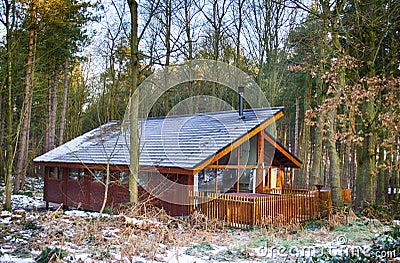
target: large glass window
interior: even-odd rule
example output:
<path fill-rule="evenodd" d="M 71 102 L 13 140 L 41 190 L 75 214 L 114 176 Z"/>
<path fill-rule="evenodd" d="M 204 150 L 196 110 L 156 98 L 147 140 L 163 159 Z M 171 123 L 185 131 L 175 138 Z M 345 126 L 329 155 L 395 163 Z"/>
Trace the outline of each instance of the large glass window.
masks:
<path fill-rule="evenodd" d="M 84 178 L 84 170 L 82 169 L 78 169 L 72 168 L 70 169 L 69 170 L 69 180 L 76 181 L 80 180 L 79 181 L 83 182 Z"/>
<path fill-rule="evenodd" d="M 69 169 L 69 180 L 77 181 L 79 176 L 79 169 L 71 168 L 73 169 Z"/>
<path fill-rule="evenodd" d="M 95 182 L 102 182 L 103 180 L 103 172 L 100 170 L 95 170 L 94 172 L 93 170 L 92 177 L 92 181 Z"/>
<path fill-rule="evenodd" d="M 146 172 L 139 172 L 138 185 L 141 186 L 146 186 L 148 184 L 149 178 L 149 174 Z M 157 173 L 155 173 L 151 176 L 161 176 Z"/>
<path fill-rule="evenodd" d="M 57 179 L 58 175 L 57 177 L 57 168 L 53 167 L 49 167 L 49 178 L 56 179 Z"/>
<path fill-rule="evenodd" d="M 84 174 L 85 174 L 83 169 L 79 169 L 79 173 L 80 177 L 79 175 L 79 179 L 82 183 L 84 180 Z"/>
<path fill-rule="evenodd" d="M 63 176 L 63 168 L 62 167 L 58 167 L 57 169 L 58 177 L 59 180 L 62 180 Z"/>
<path fill-rule="evenodd" d="M 121 172 L 120 173 L 120 183 L 124 185 L 128 185 L 129 183 L 129 176 L 130 172 L 128 171 L 123 171 Z"/>

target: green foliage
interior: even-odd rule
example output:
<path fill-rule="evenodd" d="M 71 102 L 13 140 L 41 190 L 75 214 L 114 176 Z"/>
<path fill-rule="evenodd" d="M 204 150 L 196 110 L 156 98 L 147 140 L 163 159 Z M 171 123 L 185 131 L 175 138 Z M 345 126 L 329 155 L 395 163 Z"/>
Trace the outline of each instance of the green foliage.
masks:
<path fill-rule="evenodd" d="M 309 230 L 313 231 L 321 228 L 328 225 L 328 222 L 325 220 L 315 218 L 311 218 L 313 219 L 303 222 L 302 221 L 302 226 L 305 230 Z"/>
<path fill-rule="evenodd" d="M 202 254 L 204 252 L 213 250 L 213 247 L 207 242 L 202 242 L 204 243 L 194 245 L 190 248 L 188 248 L 185 252 L 186 255 L 193 255 Z"/>
<path fill-rule="evenodd" d="M 92 253 L 91 258 L 97 260 L 106 260 L 111 258 L 111 255 L 108 249 L 104 250 L 100 250 L 102 251 L 96 250 Z"/>
<path fill-rule="evenodd" d="M 338 236 L 342 235 L 346 236 L 348 240 L 356 244 L 358 244 L 369 243 L 372 238 L 374 238 L 374 234 L 371 232 L 371 228 L 378 227 L 382 225 L 377 221 L 371 221 L 360 220 L 362 219 L 351 222 L 347 224 L 338 226 L 333 229 L 333 233 L 337 234 Z"/>
<path fill-rule="evenodd" d="M 35 259 L 37 263 L 41 263 L 56 262 L 62 259 L 68 255 L 66 251 L 59 248 L 52 248 L 46 247 L 36 259 Z"/>
<path fill-rule="evenodd" d="M 42 230 L 43 228 L 34 221 L 33 220 L 29 220 L 27 221 L 26 221 L 24 226 L 23 229 L 26 230 Z"/>
<path fill-rule="evenodd" d="M 312 258 L 312 262 L 328 262 L 326 263 L 335 262 L 386 262 L 392 259 L 400 254 L 400 226 L 393 226 L 390 230 L 386 231 L 373 239 L 373 243 L 370 248 L 359 248 L 349 251 L 349 253 L 335 253 L 325 248 L 321 248 Z"/>
<path fill-rule="evenodd" d="M 270 242 L 271 242 L 271 237 L 265 235 L 261 235 L 251 239 L 248 244 L 250 248 L 251 247 L 259 247 L 264 246 Z"/>

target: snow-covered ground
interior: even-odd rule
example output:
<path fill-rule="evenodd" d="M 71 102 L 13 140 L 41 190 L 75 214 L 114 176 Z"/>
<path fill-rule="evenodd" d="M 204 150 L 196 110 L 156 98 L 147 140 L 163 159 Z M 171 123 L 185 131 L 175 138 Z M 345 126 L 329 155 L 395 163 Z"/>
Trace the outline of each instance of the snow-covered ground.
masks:
<path fill-rule="evenodd" d="M 0 262 L 47 262 L 53 260 L 64 262 L 169 262 L 173 263 L 234 262 L 268 262 L 307 261 L 312 256 L 324 256 L 327 250 L 332 256 L 347 253 L 367 252 L 372 239 L 387 228 L 374 220 L 366 222 L 357 220 L 344 226 L 339 226 L 333 231 L 329 231 L 324 227 L 315 230 L 305 227 L 301 228 L 290 226 L 267 230 L 263 229 L 248 231 L 212 228 L 206 229 L 167 217 L 162 219 L 157 217 L 150 219 L 128 217 L 132 224 L 126 224 L 126 215 L 113 215 L 105 214 L 101 217 L 98 213 L 75 210 L 64 211 L 56 204 L 51 204 L 51 210 L 47 211 L 40 190 L 44 188 L 40 179 L 31 179 L 28 183 L 31 187 L 24 195 L 12 195 L 13 212 L 0 211 Z M 388 254 L 392 259 L 400 256 Z"/>

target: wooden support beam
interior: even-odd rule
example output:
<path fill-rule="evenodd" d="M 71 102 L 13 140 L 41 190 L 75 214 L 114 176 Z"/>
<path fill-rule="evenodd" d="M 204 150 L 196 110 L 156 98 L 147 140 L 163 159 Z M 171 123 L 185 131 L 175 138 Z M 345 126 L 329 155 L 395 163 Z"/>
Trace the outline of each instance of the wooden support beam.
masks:
<path fill-rule="evenodd" d="M 264 155 L 264 130 L 261 130 L 258 134 L 258 138 L 257 143 L 258 147 L 257 152 L 257 163 L 256 178 L 254 178 L 256 181 L 256 193 L 262 193 L 263 191 L 263 175 Z"/>
<path fill-rule="evenodd" d="M 284 185 L 284 166 L 282 165 L 280 165 L 279 169 L 279 173 L 277 177 L 277 182 L 276 184 L 277 188 L 282 189 Z"/>
<path fill-rule="evenodd" d="M 240 168 L 238 168 L 237 171 L 237 175 L 236 190 L 238 194 L 240 191 Z M 241 148 L 240 144 L 237 148 L 237 159 L 238 157 L 237 161 L 239 167 L 240 164 L 240 146 Z"/>
<path fill-rule="evenodd" d="M 218 168 L 215 168 L 216 177 L 215 182 L 215 191 L 218 195 Z M 216 164 L 217 164 L 218 167 L 218 159 Z"/>
<path fill-rule="evenodd" d="M 244 169 L 254 169 L 258 167 L 257 165 L 210 165 L 205 168 L 210 168 L 210 169 L 214 168 L 229 169 L 239 169 L 237 168 Z"/>

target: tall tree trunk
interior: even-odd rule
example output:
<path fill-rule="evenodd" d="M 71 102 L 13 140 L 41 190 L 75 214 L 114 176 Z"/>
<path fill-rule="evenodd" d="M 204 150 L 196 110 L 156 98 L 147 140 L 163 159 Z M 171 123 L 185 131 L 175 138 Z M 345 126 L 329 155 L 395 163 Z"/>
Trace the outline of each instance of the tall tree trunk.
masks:
<path fill-rule="evenodd" d="M 45 144 L 45 150 L 47 151 L 51 150 L 50 147 L 50 139 L 51 141 L 50 134 L 51 115 L 51 108 L 52 88 L 50 82 L 50 77 L 48 77 L 47 82 L 47 113 L 46 132 L 44 146 Z"/>
<path fill-rule="evenodd" d="M 313 186 L 313 185 L 321 183 L 320 179 L 321 173 L 321 165 L 323 152 L 322 151 L 322 142 L 323 138 L 322 133 L 322 126 L 323 125 L 319 124 L 314 127 L 314 145 L 312 157 L 312 163 L 310 175 L 309 186 Z"/>
<path fill-rule="evenodd" d="M 299 153 L 299 157 L 303 159 L 304 161 L 303 166 L 301 172 L 303 179 L 303 185 L 304 187 L 311 183 L 309 182 L 310 156 L 311 149 L 310 136 L 310 126 L 305 124 L 304 121 L 304 117 L 303 119 L 302 133 L 300 145 L 301 144 L 302 153 Z M 308 73 L 307 76 L 307 88 L 306 93 L 305 91 L 306 96 L 304 96 L 304 109 L 308 109 L 311 105 L 312 95 L 312 77 L 310 73 Z"/>
<path fill-rule="evenodd" d="M 26 179 L 27 169 L 29 165 L 28 161 L 27 161 L 23 168 L 23 172 L 20 179 L 20 187 L 22 190 L 25 186 L 25 183 Z M 30 139 L 30 135 L 29 137 L 30 132 L 28 132 L 27 135 L 25 147 L 24 156 L 25 160 L 29 160 L 29 151 Z M 29 100 L 28 105 L 29 113 L 30 111 L 31 113 L 33 96 L 31 95 Z M 27 120 L 28 125 L 27 130 L 30 131 L 31 121 L 31 114 L 29 114 L 28 121 Z M 32 73 L 32 78 L 33 78 L 34 78 L 34 73 Z M 32 79 L 32 80 L 32 84 L 34 80 Z"/>
<path fill-rule="evenodd" d="M 298 94 L 296 94 L 295 103 L 295 118 L 294 137 L 294 147 L 293 151 L 296 156 L 299 156 L 299 117 L 300 105 L 299 98 Z M 302 185 L 304 181 L 302 177 L 299 177 L 299 172 L 296 168 L 295 173 L 295 177 L 296 177 L 300 179 L 299 180 L 300 185 Z"/>
<path fill-rule="evenodd" d="M 238 13 L 237 11 L 238 20 L 236 40 L 236 47 L 235 66 L 238 68 L 240 68 L 241 64 L 241 59 L 240 44 L 240 40 L 243 22 L 243 17 L 242 19 L 243 14 L 242 12 L 245 0 L 238 0 Z"/>
<path fill-rule="evenodd" d="M 60 126 L 59 137 L 59 145 L 62 145 L 64 140 L 64 135 L 66 120 L 67 103 L 68 99 L 68 82 L 69 62 L 69 58 L 67 58 L 64 65 L 64 83 L 63 98 L 61 112 Z"/>
<path fill-rule="evenodd" d="M 3 95 L 4 94 L 0 93 L 0 161 L 3 161 L 4 159 L 4 154 L 3 154 L 5 151 L 3 145 L 4 145 L 5 127 L 5 122 L 3 110 Z M 0 171 L 0 178 L 5 178 L 5 166 L 1 166 Z"/>
<path fill-rule="evenodd" d="M 138 48 L 138 3 L 134 0 L 128 0 L 128 4 L 130 9 L 131 31 L 131 36 L 130 41 L 131 51 L 130 55 L 131 61 L 131 90 L 130 113 L 130 169 L 129 184 L 130 202 L 134 204 L 138 204 L 138 186 L 139 164 L 139 151 L 138 116 L 139 99 L 138 95 L 136 91 L 139 73 Z"/>
<path fill-rule="evenodd" d="M 382 205 L 386 203 L 385 196 L 386 198 L 385 183 L 385 175 L 387 171 L 386 169 L 382 168 L 381 167 L 378 171 L 376 178 L 377 189 L 376 190 L 376 195 L 377 199 L 376 200 L 377 204 Z M 383 164 L 387 161 L 385 160 L 384 159 L 384 150 L 383 148 L 379 148 L 379 157 L 378 161 L 380 165 L 385 165 Z"/>
<path fill-rule="evenodd" d="M 191 21 L 190 12 L 190 4 L 189 4 L 191 0 L 184 0 L 184 5 L 185 23 L 185 31 L 188 44 L 188 50 L 187 59 L 189 60 L 193 59 L 193 44 L 191 34 L 190 19 Z"/>
<path fill-rule="evenodd" d="M 359 148 L 358 161 L 357 175 L 356 180 L 356 205 L 359 207 L 363 207 L 367 203 L 375 203 L 376 180 L 375 173 L 375 165 L 376 159 L 375 146 L 376 144 L 374 135 L 366 135 L 364 139 L 362 147 Z"/>
<path fill-rule="evenodd" d="M 335 207 L 341 207 L 343 204 L 341 194 L 340 159 L 336 149 L 335 126 L 334 124 L 335 122 L 336 111 L 331 110 L 328 113 L 327 119 L 329 123 L 328 128 L 327 137 L 328 135 L 327 143 L 329 159 L 330 163 L 329 170 L 329 176 L 331 180 L 332 202 Z"/>
<path fill-rule="evenodd" d="M 14 138 L 13 129 L 13 113 L 12 90 L 12 50 L 11 52 L 12 45 L 11 41 L 12 35 L 12 30 L 13 24 L 10 20 L 11 13 L 15 5 L 14 1 L 11 2 L 5 1 L 4 5 L 5 9 L 5 20 L 6 34 L 6 79 L 7 99 L 6 134 L 6 160 L 5 183 L 5 201 L 4 208 L 7 210 L 11 210 L 12 178 L 13 167 L 14 159 L 13 136 Z"/>
<path fill-rule="evenodd" d="M 165 0 L 165 6 L 166 24 L 165 22 L 166 30 L 165 38 L 166 52 L 166 60 L 165 65 L 168 66 L 170 65 L 171 49 L 171 37 L 172 17 L 172 1 L 170 0 Z"/>
<path fill-rule="evenodd" d="M 16 167 L 14 182 L 14 187 L 13 192 L 18 193 L 21 187 L 21 179 L 26 177 L 26 169 L 28 157 L 29 140 L 30 128 L 31 106 L 32 102 L 34 66 L 34 48 L 36 35 L 35 26 L 35 16 L 36 10 L 35 5 L 33 0 L 30 7 L 30 24 L 28 46 L 28 50 L 27 61 L 25 69 L 24 97 L 23 101 L 22 112 L 21 111 L 22 118 L 21 131 L 18 150 L 17 154 Z M 24 179 L 22 181 L 26 181 Z"/>
<path fill-rule="evenodd" d="M 56 142 L 55 138 L 57 110 L 57 100 L 58 80 L 58 64 L 56 64 L 54 68 L 53 77 L 53 89 L 51 95 L 51 104 L 50 121 L 49 126 L 50 124 L 49 135 L 49 150 L 54 149 Z"/>
<path fill-rule="evenodd" d="M 339 208 L 343 206 L 341 191 L 340 159 L 336 147 L 336 131 L 335 122 L 337 111 L 336 107 L 335 109 L 330 109 L 327 113 L 327 146 L 330 165 L 329 170 L 329 175 L 331 184 L 332 196 L 332 201 L 334 206 Z M 344 7 L 345 1 L 335 1 L 333 6 L 330 1 L 320 0 L 320 3 L 323 11 L 323 15 L 325 20 L 325 27 L 327 26 L 331 34 L 331 42 L 336 55 L 339 59 L 343 57 L 343 48 L 339 39 L 339 18 L 342 13 Z M 339 65 L 337 69 L 337 83 L 335 88 L 338 90 L 343 90 L 345 83 L 345 70 L 343 66 Z M 340 95 L 338 91 L 332 97 L 334 102 L 339 99 Z M 329 23 L 326 22 L 329 18 Z"/>

